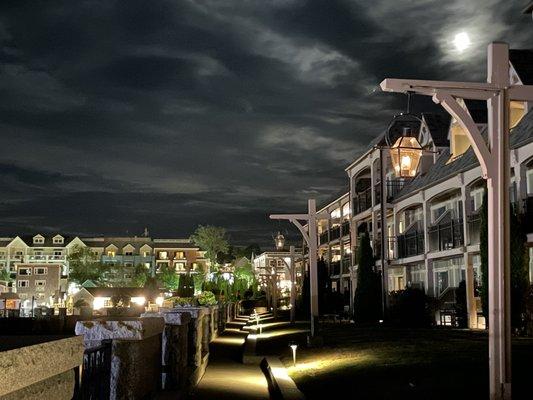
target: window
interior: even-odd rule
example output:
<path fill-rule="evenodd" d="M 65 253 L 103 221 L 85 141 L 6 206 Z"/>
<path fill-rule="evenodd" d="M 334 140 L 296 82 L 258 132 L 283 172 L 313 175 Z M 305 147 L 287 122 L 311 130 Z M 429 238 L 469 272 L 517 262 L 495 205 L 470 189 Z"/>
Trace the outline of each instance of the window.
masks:
<path fill-rule="evenodd" d="M 46 285 L 46 281 L 44 280 L 36 280 L 35 282 L 35 286 L 38 287 L 45 287 Z"/>
<path fill-rule="evenodd" d="M 64 242 L 64 238 L 60 236 L 57 236 L 53 238 L 53 243 L 56 244 L 63 244 Z"/>
<path fill-rule="evenodd" d="M 177 259 L 181 259 L 185 258 L 184 253 L 183 251 L 177 251 L 175 254 L 175 258 Z"/>
<path fill-rule="evenodd" d="M 150 255 L 150 251 L 144 251 L 143 253 L 143 257 L 149 257 Z"/>
<path fill-rule="evenodd" d="M 24 288 L 29 287 L 29 281 L 27 280 L 18 280 L 17 282 L 17 286 L 20 288 Z"/>
<path fill-rule="evenodd" d="M 472 212 L 474 212 L 478 210 L 482 205 L 483 200 L 484 190 L 483 188 L 477 188 L 479 189 L 472 190 L 470 194 L 471 198 L 471 208 Z"/>
<path fill-rule="evenodd" d="M 43 237 L 39 235 L 38 235 L 33 238 L 33 243 L 36 244 L 43 244 L 44 242 L 44 237 Z"/>
<path fill-rule="evenodd" d="M 459 283 L 464 277 L 463 257 L 450 258 L 452 259 L 438 260 L 433 262 L 435 277 L 436 294 L 439 296 L 449 287 L 458 287 Z"/>
<path fill-rule="evenodd" d="M 31 268 L 19 267 L 18 270 L 18 274 L 21 275 L 31 275 L 32 273 Z"/>
<path fill-rule="evenodd" d="M 133 252 L 131 251 L 126 251 L 125 254 L 125 256 L 133 256 Z"/>
<path fill-rule="evenodd" d="M 423 264 L 419 264 L 417 265 L 413 265 L 410 270 L 411 274 L 411 287 L 423 290 L 425 290 L 426 272 L 425 265 Z"/>
<path fill-rule="evenodd" d="M 159 259 L 167 259 L 168 257 L 168 252 L 166 251 L 162 251 L 160 252 L 159 253 Z"/>
<path fill-rule="evenodd" d="M 151 264 L 149 263 L 144 263 L 145 268 L 147 268 L 147 269 L 151 267 Z"/>
<path fill-rule="evenodd" d="M 47 268 L 45 267 L 37 267 L 35 268 L 34 269 L 35 275 L 46 275 L 47 273 Z"/>
<path fill-rule="evenodd" d="M 62 250 L 54 250 L 54 256 L 61 256 L 63 255 Z"/>
<path fill-rule="evenodd" d="M 107 250 L 107 256 L 110 257 L 115 257 L 116 255 L 116 251 L 109 250 L 108 252 Z"/>

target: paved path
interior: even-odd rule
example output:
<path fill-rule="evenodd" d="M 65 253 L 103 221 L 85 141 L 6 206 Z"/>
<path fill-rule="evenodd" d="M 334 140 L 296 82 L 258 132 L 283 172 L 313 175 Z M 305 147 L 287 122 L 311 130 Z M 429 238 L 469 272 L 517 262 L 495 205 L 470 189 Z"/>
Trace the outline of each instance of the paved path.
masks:
<path fill-rule="evenodd" d="M 259 366 L 245 365 L 241 363 L 244 340 L 247 334 L 239 329 L 245 324 L 243 319 L 227 324 L 226 330 L 210 344 L 209 364 L 203 377 L 191 397 L 195 400 L 236 400 L 245 399 L 249 400 L 264 399 L 269 399 L 268 384 Z"/>

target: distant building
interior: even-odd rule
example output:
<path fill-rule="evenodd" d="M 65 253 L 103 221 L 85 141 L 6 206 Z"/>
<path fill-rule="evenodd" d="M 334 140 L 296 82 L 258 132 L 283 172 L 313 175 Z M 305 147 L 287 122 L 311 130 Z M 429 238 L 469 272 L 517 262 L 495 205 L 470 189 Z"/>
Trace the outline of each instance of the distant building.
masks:
<path fill-rule="evenodd" d="M 22 308 L 31 308 L 31 306 L 46 306 L 51 307 L 62 300 L 67 288 L 61 285 L 62 264 L 53 264 L 21 263 L 16 265 L 16 292 L 22 302 Z"/>

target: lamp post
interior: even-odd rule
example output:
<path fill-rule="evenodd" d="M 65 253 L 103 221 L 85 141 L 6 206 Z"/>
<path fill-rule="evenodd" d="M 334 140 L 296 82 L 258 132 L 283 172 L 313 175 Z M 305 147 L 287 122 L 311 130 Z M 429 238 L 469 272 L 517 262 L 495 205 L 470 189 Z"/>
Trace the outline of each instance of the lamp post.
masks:
<path fill-rule="evenodd" d="M 308 199 L 308 210 L 307 214 L 276 214 L 270 215 L 270 219 L 287 220 L 294 224 L 301 233 L 308 246 L 309 252 L 310 287 L 311 331 L 311 337 L 314 338 L 317 332 L 318 319 L 319 315 L 318 304 L 318 286 L 317 263 L 318 240 L 317 231 L 317 218 L 324 217 L 316 212 L 316 203 L 314 199 Z M 308 230 L 306 230 L 300 221 L 307 221 Z M 326 215 L 324 218 L 328 218 Z"/>
<path fill-rule="evenodd" d="M 511 85 L 509 74 L 509 48 L 506 43 L 496 42 L 488 45 L 488 74 L 487 83 L 456 82 L 396 79 L 386 79 L 380 83 L 382 90 L 392 92 L 412 92 L 432 96 L 434 102 L 439 103 L 450 113 L 461 126 L 470 140 L 473 149 L 482 169 L 483 178 L 487 180 L 488 202 L 488 235 L 489 263 L 488 267 L 489 292 L 489 366 L 490 398 L 494 400 L 511 399 L 511 340 L 510 317 L 510 273 L 509 190 L 510 172 L 509 127 L 510 101 L 533 101 L 533 85 Z M 457 100 L 458 98 L 483 100 L 487 101 L 488 113 L 488 144 L 484 139 L 469 113 Z"/>
<path fill-rule="evenodd" d="M 295 254 L 295 246 L 291 245 L 289 248 L 289 263 L 286 262 L 285 258 L 279 257 L 283 262 L 289 271 L 291 284 L 290 291 L 290 320 L 291 324 L 295 324 L 296 298 L 296 277 Z M 284 249 L 285 241 L 285 237 L 279 231 L 274 239 L 276 248 L 278 251 L 282 251 Z"/>

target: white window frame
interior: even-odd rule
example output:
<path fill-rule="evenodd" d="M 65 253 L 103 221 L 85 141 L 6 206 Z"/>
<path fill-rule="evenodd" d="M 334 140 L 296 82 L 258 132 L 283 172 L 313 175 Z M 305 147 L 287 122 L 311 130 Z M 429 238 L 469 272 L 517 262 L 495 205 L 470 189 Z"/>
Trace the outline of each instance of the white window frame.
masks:
<path fill-rule="evenodd" d="M 38 287 L 46 287 L 46 282 L 47 284 L 46 280 L 35 280 L 35 286 Z"/>
<path fill-rule="evenodd" d="M 18 275 L 25 276 L 31 276 L 32 274 L 32 268 L 30 267 L 19 267 L 17 273 Z M 22 274 L 21 271 L 22 270 L 28 271 L 27 272 L 27 273 Z"/>
<path fill-rule="evenodd" d="M 47 267 L 34 267 L 34 275 L 47 275 Z M 40 270 L 44 270 L 44 272 L 42 273 L 37 272 Z"/>
<path fill-rule="evenodd" d="M 17 280 L 17 287 L 20 288 L 25 288 L 29 287 L 29 280 Z M 24 285 L 22 284 L 25 283 Z"/>

